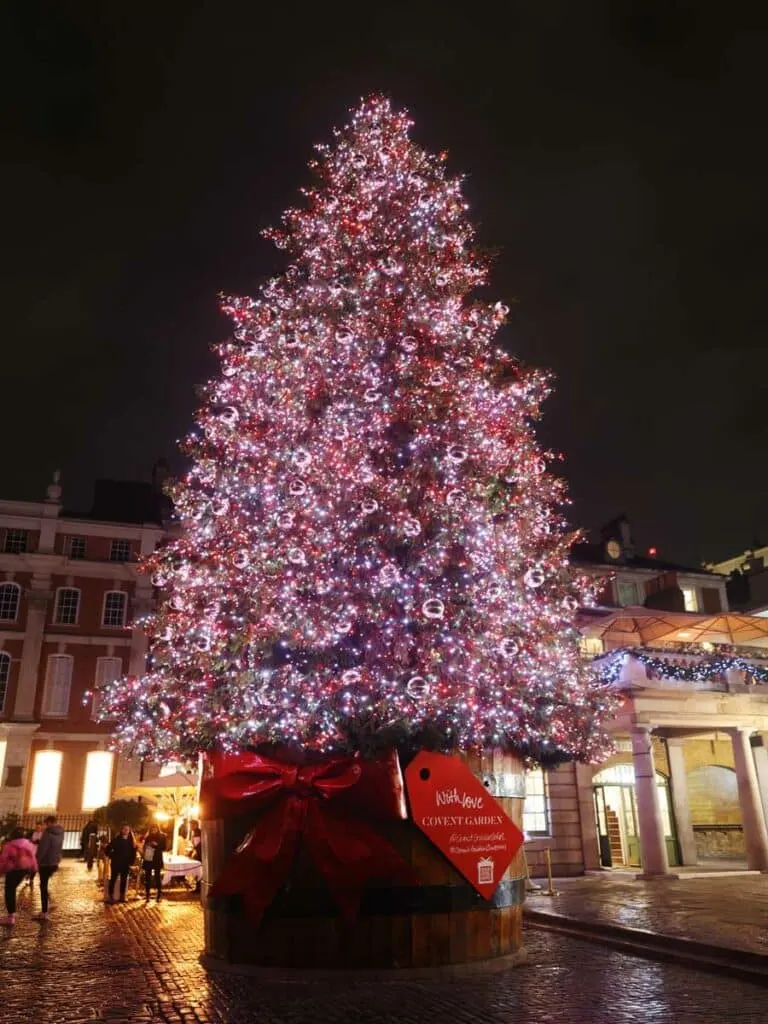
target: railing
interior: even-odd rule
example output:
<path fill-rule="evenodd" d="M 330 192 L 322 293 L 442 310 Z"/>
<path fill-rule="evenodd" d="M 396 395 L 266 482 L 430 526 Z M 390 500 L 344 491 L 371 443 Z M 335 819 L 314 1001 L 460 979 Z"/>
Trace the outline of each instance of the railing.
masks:
<path fill-rule="evenodd" d="M 88 814 L 58 815 L 57 820 L 64 830 L 63 853 L 70 855 L 79 855 L 81 848 L 81 835 L 85 825 L 93 818 Z M 27 813 L 19 817 L 18 826 L 31 833 L 39 823 L 44 822 L 47 813 Z"/>

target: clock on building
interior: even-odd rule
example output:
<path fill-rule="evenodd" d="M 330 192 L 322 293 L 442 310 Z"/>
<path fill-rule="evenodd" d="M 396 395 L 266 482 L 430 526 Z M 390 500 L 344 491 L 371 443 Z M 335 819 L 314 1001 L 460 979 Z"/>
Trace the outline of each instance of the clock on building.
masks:
<path fill-rule="evenodd" d="M 605 549 L 607 556 L 613 560 L 618 560 L 621 555 L 621 547 L 618 541 L 614 539 L 612 539 L 607 542 Z"/>

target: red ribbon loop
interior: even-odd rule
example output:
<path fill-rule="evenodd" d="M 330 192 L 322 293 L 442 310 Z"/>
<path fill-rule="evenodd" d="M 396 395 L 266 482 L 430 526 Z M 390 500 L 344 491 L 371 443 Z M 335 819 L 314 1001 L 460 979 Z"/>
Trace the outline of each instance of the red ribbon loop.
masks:
<path fill-rule="evenodd" d="M 288 876 L 300 843 L 305 843 L 345 917 L 356 917 L 364 886 L 372 880 L 395 880 L 414 885 L 416 878 L 391 845 L 372 828 L 361 816 L 393 819 L 405 817 L 400 771 L 394 751 L 377 761 L 362 761 L 358 756 L 333 758 L 314 764 L 286 763 L 254 753 L 210 756 L 214 775 L 203 783 L 202 799 L 208 817 L 259 812 L 258 821 L 228 861 L 209 892 L 212 897 L 242 895 L 250 917 L 258 922 Z"/>

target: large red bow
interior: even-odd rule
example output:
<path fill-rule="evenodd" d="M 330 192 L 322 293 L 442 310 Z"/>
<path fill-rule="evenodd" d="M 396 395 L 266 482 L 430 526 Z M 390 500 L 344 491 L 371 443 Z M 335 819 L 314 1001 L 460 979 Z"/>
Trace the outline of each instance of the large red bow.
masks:
<path fill-rule="evenodd" d="M 372 880 L 397 880 L 410 885 L 417 880 L 394 848 L 360 817 L 404 818 L 402 779 L 394 752 L 383 761 L 364 761 L 357 757 L 337 757 L 315 764 L 284 763 L 258 754 L 212 755 L 210 759 L 214 775 L 203 783 L 202 799 L 208 816 L 226 816 L 264 810 L 253 828 L 225 865 L 210 891 L 212 897 L 242 894 L 249 916 L 258 923 L 289 874 L 299 843 L 303 841 L 346 918 L 356 916 L 364 886 Z M 392 758 L 398 770 L 392 779 Z"/>

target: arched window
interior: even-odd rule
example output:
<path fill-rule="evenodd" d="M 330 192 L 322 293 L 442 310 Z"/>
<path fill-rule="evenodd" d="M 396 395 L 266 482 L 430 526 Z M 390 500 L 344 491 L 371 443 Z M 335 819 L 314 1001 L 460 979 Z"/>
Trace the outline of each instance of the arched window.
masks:
<path fill-rule="evenodd" d="M 9 622 L 15 622 L 18 616 L 18 612 L 20 600 L 20 586 L 12 582 L 7 582 L 0 585 L 0 621 Z"/>
<path fill-rule="evenodd" d="M 110 628 L 122 628 L 125 626 L 126 614 L 126 600 L 127 596 L 125 592 L 112 590 L 105 593 L 102 615 L 102 626 Z"/>
<path fill-rule="evenodd" d="M 56 596 L 56 601 L 54 615 L 54 624 L 61 625 L 75 625 L 78 619 L 80 598 L 80 590 L 76 588 L 58 588 Z"/>
<path fill-rule="evenodd" d="M 11 662 L 10 655 L 5 652 L 0 652 L 0 713 L 4 708 L 10 673 L 10 666 Z"/>

